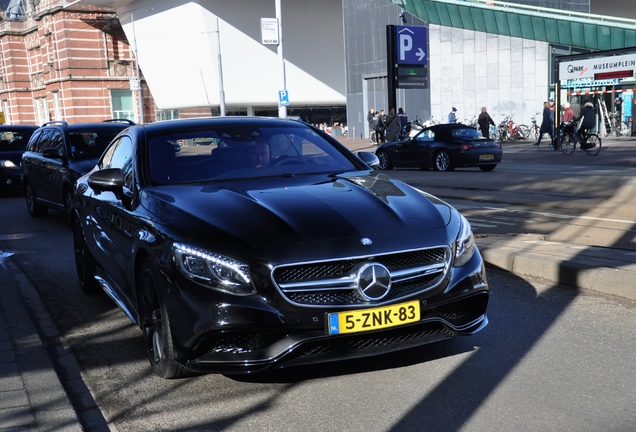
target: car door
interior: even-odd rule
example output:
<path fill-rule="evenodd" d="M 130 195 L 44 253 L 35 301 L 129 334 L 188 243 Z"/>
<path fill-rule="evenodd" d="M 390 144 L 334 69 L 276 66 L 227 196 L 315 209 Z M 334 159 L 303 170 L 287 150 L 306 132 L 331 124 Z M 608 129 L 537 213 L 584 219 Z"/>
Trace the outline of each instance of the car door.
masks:
<path fill-rule="evenodd" d="M 111 192 L 103 192 L 98 194 L 93 193 L 88 201 L 90 209 L 89 213 L 93 216 L 92 220 L 86 220 L 87 225 L 84 230 L 94 239 L 95 249 L 91 251 L 100 265 L 106 272 L 109 282 L 113 283 L 124 301 L 131 307 L 133 280 L 127 276 L 132 275 L 131 266 L 134 237 L 138 230 L 138 225 L 135 221 L 133 205 L 129 199 L 121 199 Z M 108 147 L 98 165 L 100 169 L 118 168 L 122 170 L 125 181 L 124 193 L 127 197 L 131 196 L 134 188 L 133 151 L 133 144 L 130 136 L 122 136 Z"/>
<path fill-rule="evenodd" d="M 49 129 L 42 129 L 35 132 L 28 145 L 27 150 L 23 155 L 21 165 L 23 177 L 31 186 L 35 197 L 39 198 L 41 189 L 46 177 L 45 170 L 45 165 L 46 161 L 42 154 L 43 149 L 49 146 L 50 138 L 52 131 Z"/>
<path fill-rule="evenodd" d="M 63 200 L 62 185 L 66 174 L 67 166 L 67 154 L 65 146 L 64 135 L 62 131 L 58 129 L 52 129 L 47 141 L 43 146 L 43 152 L 46 148 L 47 152 L 43 157 L 42 175 L 41 182 L 38 186 L 38 194 L 39 198 L 58 205 L 63 205 Z"/>
<path fill-rule="evenodd" d="M 430 130 L 423 130 L 409 141 L 407 145 L 405 145 L 401 152 L 401 157 L 405 159 L 409 166 L 418 167 L 424 167 L 429 165 L 431 149 L 431 146 L 434 140 L 434 133 Z"/>

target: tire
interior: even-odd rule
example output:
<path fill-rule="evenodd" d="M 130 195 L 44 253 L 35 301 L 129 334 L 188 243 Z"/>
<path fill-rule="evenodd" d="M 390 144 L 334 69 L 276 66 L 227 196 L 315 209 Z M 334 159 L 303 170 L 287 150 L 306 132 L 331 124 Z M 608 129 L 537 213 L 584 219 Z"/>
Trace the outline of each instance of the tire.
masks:
<path fill-rule="evenodd" d="M 560 143 L 561 151 L 566 155 L 571 155 L 574 151 L 576 147 L 576 143 L 574 137 L 571 133 L 568 133 L 564 134 L 560 141 Z"/>
<path fill-rule="evenodd" d="M 99 291 L 99 285 L 95 279 L 96 269 L 97 267 L 96 260 L 88 249 L 78 218 L 74 218 L 72 222 L 73 239 L 74 247 L 74 254 L 76 271 L 80 287 L 83 292 L 87 294 L 91 294 Z"/>
<path fill-rule="evenodd" d="M 436 171 L 452 171 L 454 168 L 449 154 L 445 150 L 441 150 L 436 153 L 434 157 L 433 166 Z"/>
<path fill-rule="evenodd" d="M 527 125 L 521 124 L 522 125 L 518 125 L 518 134 L 519 138 L 524 139 L 528 139 L 530 135 L 530 130 Z"/>
<path fill-rule="evenodd" d="M 496 164 L 492 164 L 490 165 L 480 165 L 479 167 L 481 171 L 487 172 L 491 171 L 495 169 L 497 165 Z"/>
<path fill-rule="evenodd" d="M 381 150 L 375 155 L 378 157 L 379 161 L 379 168 L 382 170 L 389 170 L 393 169 L 393 165 L 391 161 L 390 157 L 386 151 Z"/>
<path fill-rule="evenodd" d="M 601 139 L 598 135 L 594 134 L 589 134 L 586 140 L 587 147 L 585 149 L 588 154 L 589 155 L 594 156 L 598 155 L 601 149 Z"/>
<path fill-rule="evenodd" d="M 377 135 L 376 131 L 371 131 L 370 135 L 369 136 L 369 140 L 372 145 L 377 145 L 378 143 L 377 139 Z"/>
<path fill-rule="evenodd" d="M 33 217 L 40 217 L 45 216 L 48 212 L 48 208 L 44 206 L 37 203 L 36 200 L 36 196 L 29 182 L 26 182 L 25 187 L 25 195 L 27 207 L 29 214 Z"/>
<path fill-rule="evenodd" d="M 529 129 L 529 138 L 535 142 L 538 140 L 539 134 L 539 128 L 534 126 Z"/>
<path fill-rule="evenodd" d="M 153 373 L 165 379 L 179 378 L 187 375 L 189 371 L 176 361 L 169 319 L 166 308 L 159 293 L 155 277 L 159 274 L 149 257 L 145 257 L 139 271 L 138 283 L 140 324 L 143 334 L 146 349 Z"/>

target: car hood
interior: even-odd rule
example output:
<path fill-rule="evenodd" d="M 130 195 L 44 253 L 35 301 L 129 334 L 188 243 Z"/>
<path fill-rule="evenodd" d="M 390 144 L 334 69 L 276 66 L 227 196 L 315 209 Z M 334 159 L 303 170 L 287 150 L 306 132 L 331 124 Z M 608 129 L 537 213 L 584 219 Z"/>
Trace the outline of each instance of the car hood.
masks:
<path fill-rule="evenodd" d="M 302 244 L 304 257 L 308 253 L 306 243 L 323 244 L 336 242 L 346 250 L 348 242 L 361 246 L 363 238 L 371 239 L 377 246 L 400 243 L 402 248 L 422 246 L 424 238 L 435 244 L 449 244 L 445 228 L 450 221 L 452 210 L 446 203 L 376 171 L 331 176 L 297 177 L 226 182 L 203 185 L 164 186 L 148 189 L 141 202 L 170 232 L 177 233 L 176 240 L 205 244 L 211 239 L 233 245 L 243 244 L 255 248 L 268 248 Z"/>

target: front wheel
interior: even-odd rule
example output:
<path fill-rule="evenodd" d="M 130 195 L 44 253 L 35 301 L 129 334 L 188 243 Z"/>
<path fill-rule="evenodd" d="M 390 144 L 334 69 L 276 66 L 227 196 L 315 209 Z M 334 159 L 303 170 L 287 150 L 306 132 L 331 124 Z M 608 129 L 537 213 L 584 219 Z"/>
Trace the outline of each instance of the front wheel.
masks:
<path fill-rule="evenodd" d="M 157 284 L 158 272 L 150 259 L 146 257 L 142 263 L 139 274 L 138 283 L 140 318 L 141 326 L 148 356 L 152 370 L 156 375 L 167 379 L 178 378 L 186 375 L 187 371 L 176 359 L 167 310 L 160 297 Z"/>
<path fill-rule="evenodd" d="M 530 130 L 528 126 L 523 124 L 519 124 L 521 125 L 518 125 L 518 134 L 519 138 L 524 139 L 525 139 L 529 138 L 530 134 Z"/>
<path fill-rule="evenodd" d="M 76 272 L 81 290 L 87 294 L 91 294 L 99 290 L 99 285 L 95 279 L 97 263 L 95 259 L 89 250 L 84 237 L 79 220 L 75 217 L 72 222 L 73 239 L 74 247 L 74 253 Z"/>
<path fill-rule="evenodd" d="M 441 150 L 437 152 L 434 158 L 434 162 L 433 166 L 436 171 L 452 171 L 453 167 L 450 156 L 445 150 Z"/>
<path fill-rule="evenodd" d="M 588 155 L 594 156 L 598 155 L 601 149 L 601 139 L 598 135 L 594 134 L 588 134 L 586 141 L 586 147 L 585 149 Z"/>
<path fill-rule="evenodd" d="M 574 136 L 570 133 L 565 133 L 560 139 L 560 144 L 563 154 L 567 155 L 571 155 L 574 151 L 576 146 L 576 142 Z"/>
<path fill-rule="evenodd" d="M 378 152 L 376 156 L 378 157 L 379 163 L 379 168 L 382 170 L 390 170 L 394 167 L 387 152 L 383 150 L 382 150 Z"/>

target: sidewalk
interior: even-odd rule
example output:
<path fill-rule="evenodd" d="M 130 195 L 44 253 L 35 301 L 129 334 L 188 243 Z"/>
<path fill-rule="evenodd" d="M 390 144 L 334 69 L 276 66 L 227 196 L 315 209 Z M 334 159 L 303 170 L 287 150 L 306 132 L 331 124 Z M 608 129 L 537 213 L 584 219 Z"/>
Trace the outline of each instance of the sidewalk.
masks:
<path fill-rule="evenodd" d="M 109 427 L 83 381 L 75 358 L 62 344 L 58 333 L 37 292 L 17 265 L 0 251 L 0 432 L 7 431 L 109 431 Z M 516 275 L 540 278 L 556 283 L 570 285 L 636 301 L 636 252 L 623 250 L 551 242 L 538 235 L 485 235 L 476 237 L 476 242 L 487 264 L 510 272 Z M 350 140 L 342 137 L 341 141 L 352 151 L 374 150 L 367 140 Z"/>

